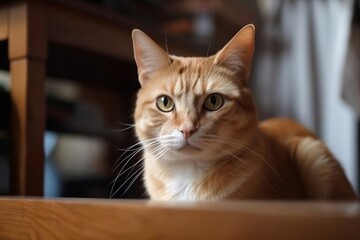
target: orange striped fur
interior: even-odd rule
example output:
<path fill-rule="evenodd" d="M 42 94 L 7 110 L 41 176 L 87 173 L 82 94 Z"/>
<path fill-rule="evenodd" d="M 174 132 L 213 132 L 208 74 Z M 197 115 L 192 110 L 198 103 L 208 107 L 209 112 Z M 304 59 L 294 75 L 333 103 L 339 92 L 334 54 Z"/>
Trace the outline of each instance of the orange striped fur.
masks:
<path fill-rule="evenodd" d="M 139 81 L 141 85 L 138 95 L 134 117 L 136 133 L 144 149 L 144 180 L 147 192 L 153 200 L 219 200 L 242 199 L 352 199 L 356 196 L 341 167 L 326 147 L 316 136 L 294 121 L 282 119 L 275 119 L 259 123 L 251 92 L 247 85 L 254 48 L 254 38 L 255 30 L 253 25 L 248 25 L 238 32 L 230 42 L 214 56 L 206 57 L 184 57 L 170 56 L 145 34 L 139 30 L 133 30 L 134 55 L 138 67 Z"/>

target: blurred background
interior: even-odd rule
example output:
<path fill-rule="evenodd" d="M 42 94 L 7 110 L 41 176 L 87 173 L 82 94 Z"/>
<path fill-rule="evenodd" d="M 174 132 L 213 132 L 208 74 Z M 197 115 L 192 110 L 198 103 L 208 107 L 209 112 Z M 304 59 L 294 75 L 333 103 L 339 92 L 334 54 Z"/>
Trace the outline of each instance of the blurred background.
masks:
<path fill-rule="evenodd" d="M 360 84 L 360 0 L 316 0 L 312 1 L 294 0 L 183 0 L 49 0 L 64 10 L 84 13 L 87 17 L 99 22 L 99 26 L 108 26 L 125 29 L 126 36 L 112 43 L 115 49 L 123 48 L 131 54 L 131 29 L 140 28 L 165 48 L 166 42 L 169 53 L 185 56 L 203 56 L 216 53 L 239 30 L 249 22 L 256 25 L 256 49 L 250 82 L 258 108 L 260 119 L 278 116 L 293 118 L 317 133 L 326 143 L 341 163 L 354 188 L 359 190 Z M 48 49 L 46 92 L 46 111 L 44 195 L 50 197 L 145 198 L 140 172 L 140 154 L 133 150 L 124 154 L 124 149 L 136 143 L 131 123 L 136 93 L 139 87 L 135 62 L 128 56 L 117 58 L 85 48 L 49 42 Z M 9 194 L 9 182 L 10 140 L 9 131 L 11 123 L 10 114 L 11 110 L 9 92 L 11 84 L 7 54 L 0 54 L 0 194 Z M 8 41 L 0 41 L 0 53 L 7 53 Z M 92 41 L 104 37 L 95 32 L 87 38 Z"/>

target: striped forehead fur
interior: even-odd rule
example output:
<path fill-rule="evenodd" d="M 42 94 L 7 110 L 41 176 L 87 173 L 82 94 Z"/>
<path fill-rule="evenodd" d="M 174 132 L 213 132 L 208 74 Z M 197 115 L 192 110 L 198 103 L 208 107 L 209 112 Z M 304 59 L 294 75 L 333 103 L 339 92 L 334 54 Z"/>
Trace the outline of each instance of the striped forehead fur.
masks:
<path fill-rule="evenodd" d="M 232 70 L 223 66 L 216 66 L 213 62 L 213 57 L 208 58 L 196 57 L 188 58 L 171 56 L 172 60 L 171 72 L 168 76 L 169 84 L 166 85 L 168 90 L 175 96 L 179 96 L 185 93 L 193 92 L 196 95 L 202 95 L 207 93 L 211 93 L 215 88 L 218 91 L 230 92 L 233 97 L 239 97 L 239 88 L 244 88 L 243 81 L 239 80 Z"/>

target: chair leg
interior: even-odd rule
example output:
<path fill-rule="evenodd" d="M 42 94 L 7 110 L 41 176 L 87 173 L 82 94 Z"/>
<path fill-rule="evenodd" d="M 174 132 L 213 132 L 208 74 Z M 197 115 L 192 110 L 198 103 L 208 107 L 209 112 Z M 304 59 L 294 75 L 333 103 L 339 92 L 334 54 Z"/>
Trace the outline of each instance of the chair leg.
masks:
<path fill-rule="evenodd" d="M 20 0 L 12 2 L 9 6 L 9 56 L 11 76 L 11 106 L 12 110 L 11 121 L 11 149 L 10 172 L 10 193 L 16 195 L 26 195 L 39 196 L 43 195 L 44 147 L 45 113 L 45 80 L 47 49 L 47 22 L 45 9 L 40 1 Z"/>
<path fill-rule="evenodd" d="M 11 103 L 12 108 L 11 135 L 11 165 L 10 184 L 11 194 L 20 195 L 26 195 L 39 196 L 43 195 L 43 180 L 44 152 L 43 145 L 45 122 L 45 98 L 44 93 L 45 63 L 43 62 L 24 58 L 17 60 L 11 62 Z"/>

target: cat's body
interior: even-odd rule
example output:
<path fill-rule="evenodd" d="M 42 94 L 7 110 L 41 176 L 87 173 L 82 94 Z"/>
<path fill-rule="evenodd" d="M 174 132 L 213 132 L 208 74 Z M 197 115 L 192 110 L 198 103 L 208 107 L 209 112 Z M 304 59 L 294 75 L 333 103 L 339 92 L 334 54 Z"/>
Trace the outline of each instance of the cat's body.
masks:
<path fill-rule="evenodd" d="M 342 169 L 326 147 L 316 136 L 294 121 L 278 119 L 258 123 L 256 111 L 247 82 L 251 66 L 251 61 L 254 49 L 254 28 L 250 25 L 241 30 L 217 55 L 205 58 L 187 58 L 170 56 L 138 29 L 133 32 L 135 60 L 138 66 L 139 79 L 142 87 L 139 92 L 135 112 L 135 126 L 137 135 L 144 147 L 144 179 L 147 192 L 153 200 L 209 200 L 256 199 L 354 199 L 355 194 L 344 174 Z"/>

